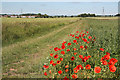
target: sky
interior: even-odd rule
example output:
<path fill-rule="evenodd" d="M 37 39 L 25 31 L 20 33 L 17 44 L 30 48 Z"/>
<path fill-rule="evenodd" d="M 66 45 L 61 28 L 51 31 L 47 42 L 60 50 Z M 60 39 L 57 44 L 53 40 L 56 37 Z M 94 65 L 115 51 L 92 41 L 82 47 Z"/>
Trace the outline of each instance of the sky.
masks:
<path fill-rule="evenodd" d="M 3 0 L 2 5 L 2 13 L 5 14 L 3 13 L 10 14 L 14 14 L 29 13 L 39 13 L 51 15 L 77 15 L 83 13 L 94 13 L 99 15 L 103 14 L 103 6 L 104 8 L 104 14 L 109 15 L 107 14 L 113 15 L 118 13 L 118 2 L 94 2 L 95 0 L 92 2 L 74 2 L 76 1 L 72 2 L 30 2 L 31 1 L 33 0 L 29 0 L 29 2 L 24 2 L 20 1 L 22 2 L 14 2 L 14 0 Z M 108 0 L 111 1 L 113 0 Z M 46 0 L 48 1 L 50 0 Z"/>

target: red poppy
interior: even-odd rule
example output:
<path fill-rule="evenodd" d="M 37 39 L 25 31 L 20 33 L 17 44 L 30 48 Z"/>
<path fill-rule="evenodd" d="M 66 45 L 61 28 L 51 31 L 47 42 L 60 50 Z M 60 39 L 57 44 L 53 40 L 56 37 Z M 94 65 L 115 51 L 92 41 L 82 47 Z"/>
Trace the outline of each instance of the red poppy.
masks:
<path fill-rule="evenodd" d="M 74 43 L 77 43 L 77 40 L 73 40 Z"/>
<path fill-rule="evenodd" d="M 51 59 L 50 64 L 53 64 L 55 62 L 52 60 Z"/>
<path fill-rule="evenodd" d="M 83 32 L 82 36 L 83 38 L 85 34 Z"/>
<path fill-rule="evenodd" d="M 84 62 L 86 62 L 87 59 L 85 57 L 81 60 Z"/>
<path fill-rule="evenodd" d="M 92 68 L 91 67 L 88 63 L 85 68 L 88 69 Z"/>
<path fill-rule="evenodd" d="M 71 76 L 76 79 L 78 77 L 76 76 L 78 75 L 74 74 Z"/>
<path fill-rule="evenodd" d="M 108 59 L 109 61 L 110 57 L 109 55 L 105 55 L 104 57 L 107 61 Z"/>
<path fill-rule="evenodd" d="M 88 44 L 91 42 L 87 41 Z"/>
<path fill-rule="evenodd" d="M 77 53 L 74 53 L 75 56 Z"/>
<path fill-rule="evenodd" d="M 66 65 L 65 68 L 68 68 L 70 66 Z"/>
<path fill-rule="evenodd" d="M 75 48 L 73 48 L 73 50 L 78 50 Z"/>
<path fill-rule="evenodd" d="M 72 36 L 72 34 L 69 35 Z"/>
<path fill-rule="evenodd" d="M 47 76 L 47 73 L 45 71 L 44 75 Z"/>
<path fill-rule="evenodd" d="M 62 52 L 60 53 L 64 55 L 66 53 L 64 51 L 60 51 Z"/>
<path fill-rule="evenodd" d="M 83 56 L 81 55 L 79 55 L 79 58 L 83 59 Z"/>
<path fill-rule="evenodd" d="M 83 65 L 77 65 L 76 68 L 77 69 L 79 70 L 82 66 Z"/>
<path fill-rule="evenodd" d="M 49 70 L 49 73 L 51 73 L 51 70 Z"/>
<path fill-rule="evenodd" d="M 109 66 L 112 65 L 116 64 L 115 63 L 111 61 L 108 62 Z"/>
<path fill-rule="evenodd" d="M 68 46 L 72 45 L 70 44 L 72 43 L 68 43 Z"/>
<path fill-rule="evenodd" d="M 115 72 L 116 71 L 116 67 L 114 65 L 110 65 L 112 66 L 109 66 L 109 70 L 112 72 Z"/>
<path fill-rule="evenodd" d="M 65 45 L 62 45 L 61 48 L 64 49 L 65 49 Z"/>
<path fill-rule="evenodd" d="M 79 33 L 79 31 L 76 31 L 76 33 Z"/>
<path fill-rule="evenodd" d="M 74 35 L 71 36 L 74 37 Z"/>
<path fill-rule="evenodd" d="M 99 49 L 102 51 L 104 51 L 104 49 L 102 48 Z"/>
<path fill-rule="evenodd" d="M 89 33 L 88 30 L 87 33 Z"/>
<path fill-rule="evenodd" d="M 58 57 L 57 53 L 54 57 L 56 60 Z"/>
<path fill-rule="evenodd" d="M 57 51 L 58 51 L 58 47 L 55 47 L 54 50 Z"/>
<path fill-rule="evenodd" d="M 76 36 L 77 40 L 78 39 L 80 38 Z"/>
<path fill-rule="evenodd" d="M 85 46 L 80 46 L 81 49 L 85 48 L 83 47 Z"/>
<path fill-rule="evenodd" d="M 68 80 L 70 79 L 66 77 L 65 76 L 63 80 Z"/>
<path fill-rule="evenodd" d="M 84 47 L 87 49 L 87 46 Z"/>
<path fill-rule="evenodd" d="M 76 68 L 73 69 L 75 74 L 76 73 L 79 71 L 77 68 Z"/>
<path fill-rule="evenodd" d="M 115 63 L 119 62 L 118 61 L 117 59 L 113 58 L 112 58 L 109 60 Z"/>
<path fill-rule="evenodd" d="M 71 61 L 73 61 L 75 59 L 72 55 Z"/>
<path fill-rule="evenodd" d="M 52 58 L 54 54 L 52 53 L 50 55 Z"/>
<path fill-rule="evenodd" d="M 58 71 L 59 74 L 63 74 L 62 73 L 61 69 L 60 71 Z"/>
<path fill-rule="evenodd" d="M 63 58 L 60 58 L 60 61 L 63 61 Z"/>
<path fill-rule="evenodd" d="M 78 36 L 81 37 L 81 35 Z"/>
<path fill-rule="evenodd" d="M 110 56 L 110 53 L 106 52 L 107 53 L 105 54 Z"/>
<path fill-rule="evenodd" d="M 62 62 L 58 60 L 57 59 L 57 64 L 60 64 Z"/>
<path fill-rule="evenodd" d="M 100 73 L 101 72 L 101 68 L 99 67 L 95 67 L 94 70 L 95 73 Z"/>
<path fill-rule="evenodd" d="M 68 72 L 68 69 L 66 69 L 65 72 Z"/>
<path fill-rule="evenodd" d="M 61 48 L 58 48 L 58 50 L 61 50 Z"/>
<path fill-rule="evenodd" d="M 104 65 L 107 65 L 107 61 L 102 61 L 103 66 Z"/>
<path fill-rule="evenodd" d="M 48 68 L 50 67 L 45 65 L 43 67 L 47 69 Z"/>
<path fill-rule="evenodd" d="M 71 50 L 69 49 L 67 49 L 67 52 Z"/>
<path fill-rule="evenodd" d="M 101 62 L 105 61 L 105 58 L 103 56 L 101 59 Z"/>
<path fill-rule="evenodd" d="M 88 39 L 92 39 L 91 35 L 90 37 L 89 35 Z"/>
<path fill-rule="evenodd" d="M 54 66 L 57 64 L 55 63 L 51 64 Z"/>
<path fill-rule="evenodd" d="M 88 40 L 83 38 L 83 41 L 86 42 L 88 42 L 86 41 Z"/>

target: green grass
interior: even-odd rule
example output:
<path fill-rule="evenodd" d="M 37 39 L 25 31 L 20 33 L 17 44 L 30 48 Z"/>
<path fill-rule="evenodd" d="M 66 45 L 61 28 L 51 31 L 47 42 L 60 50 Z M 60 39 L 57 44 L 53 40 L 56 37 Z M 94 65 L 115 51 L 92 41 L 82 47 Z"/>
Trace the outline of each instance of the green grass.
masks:
<path fill-rule="evenodd" d="M 77 18 L 78 22 L 77 20 L 76 22 L 65 25 L 64 25 L 60 28 L 57 29 L 42 36 L 37 37 L 35 38 L 31 38 L 24 41 L 19 42 L 14 44 L 8 45 L 10 46 L 3 47 L 3 58 L 2 56 L 3 62 L 3 77 L 12 77 L 12 76 L 14 77 L 20 75 L 22 75 L 18 77 L 43 77 L 42 76 L 42 71 L 39 69 L 41 69 L 44 62 L 45 60 L 46 62 L 46 58 L 49 54 L 48 51 L 50 46 L 54 46 L 55 48 L 55 45 L 60 44 L 60 42 L 67 39 L 67 37 L 66 36 L 71 33 L 77 30 L 78 29 L 80 29 L 82 24 L 82 20 L 79 20 L 79 18 Z M 13 71 L 9 70 L 12 68 L 17 70 L 18 71 Z M 71 20 L 75 18 L 69 18 L 70 20 L 68 21 L 73 21 Z M 22 62 L 23 61 L 25 62 Z M 37 73 L 37 76 L 36 75 Z"/>
<path fill-rule="evenodd" d="M 71 24 L 79 19 L 77 18 L 71 18 L 73 19 L 65 18 L 48 18 L 50 19 L 44 18 L 46 19 L 40 18 L 31 19 L 25 18 L 26 19 L 20 18 L 3 18 L 2 21 L 2 35 L 3 33 L 2 37 L 3 47 L 18 42 L 23 41 L 29 38 L 33 38 L 44 35 L 48 33 L 58 29 L 64 26 L 64 25 Z"/>
<path fill-rule="evenodd" d="M 42 69 L 43 63 L 47 62 L 47 56 L 49 56 L 50 49 L 48 48 L 51 46 L 55 47 L 60 45 L 64 40 L 70 40 L 70 38 L 66 36 L 69 35 L 67 34 L 73 33 L 78 30 L 83 30 L 87 29 L 91 32 L 90 33 L 96 36 L 96 40 L 97 44 L 101 44 L 96 46 L 101 47 L 102 47 L 108 50 L 111 54 L 116 54 L 111 57 L 114 57 L 118 59 L 118 55 L 117 50 L 118 52 L 117 46 L 118 48 L 117 39 L 117 34 L 118 36 L 117 29 L 118 25 L 117 23 L 117 19 L 112 20 L 114 19 L 111 18 L 110 20 L 97 19 L 85 18 L 62 18 L 36 19 L 24 19 L 6 18 L 8 19 L 3 19 L 3 38 L 3 46 L 4 46 L 2 51 L 3 67 L 3 77 L 9 77 L 29 78 L 42 78 L 44 77 Z M 13 35 L 17 35 L 21 37 L 19 38 L 13 38 Z M 6 40 L 5 36 L 8 36 L 7 40 Z M 118 69 L 117 68 L 117 72 L 116 75 L 118 73 Z M 26 30 L 25 27 L 25 26 L 27 26 Z M 14 69 L 15 70 L 10 70 L 10 69 Z M 35 33 L 34 34 L 34 35 L 31 34 Z M 91 53 L 94 54 L 96 53 Z M 28 32 L 28 36 L 27 34 Z M 10 35 L 10 39 L 9 37 Z"/>

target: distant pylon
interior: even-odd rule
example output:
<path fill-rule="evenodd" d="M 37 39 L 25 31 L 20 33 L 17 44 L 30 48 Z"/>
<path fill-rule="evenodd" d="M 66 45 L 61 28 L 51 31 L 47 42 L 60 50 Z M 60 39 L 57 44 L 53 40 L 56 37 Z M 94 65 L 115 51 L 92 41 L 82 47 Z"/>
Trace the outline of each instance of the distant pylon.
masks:
<path fill-rule="evenodd" d="M 104 6 L 103 8 L 103 12 L 102 13 L 104 17 L 105 15 L 104 10 Z"/>

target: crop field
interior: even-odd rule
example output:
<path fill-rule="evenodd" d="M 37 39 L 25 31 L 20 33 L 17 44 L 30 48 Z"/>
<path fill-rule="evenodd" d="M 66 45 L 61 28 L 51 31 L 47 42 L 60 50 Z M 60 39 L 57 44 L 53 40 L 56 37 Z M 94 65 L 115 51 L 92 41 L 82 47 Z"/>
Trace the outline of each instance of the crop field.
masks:
<path fill-rule="evenodd" d="M 120 49 L 118 47 L 119 43 L 118 36 L 119 35 L 118 30 L 118 19 L 115 17 L 109 17 L 109 19 L 105 18 L 85 18 L 78 17 L 74 18 L 35 18 L 31 19 L 25 18 L 3 18 L 2 21 L 2 45 L 3 43 L 2 51 L 2 68 L 3 78 L 49 78 L 47 77 L 56 78 L 65 78 L 63 77 L 70 78 L 118 78 L 120 74 L 119 70 L 120 65 L 119 60 L 119 53 L 118 53 Z M 106 54 L 109 58 L 109 60 L 106 60 L 106 64 L 105 65 L 105 61 L 100 62 L 102 57 L 104 57 Z M 116 62 L 114 64 L 110 70 L 111 66 L 109 63 L 111 58 L 113 59 L 114 58 Z M 73 69 L 77 66 L 78 68 L 78 64 L 81 69 L 79 70 L 71 70 Z M 52 60 L 57 63 L 57 65 L 53 65 L 50 61 Z M 98 70 L 98 69 L 95 72 L 95 68 L 98 68 L 98 65 L 100 68 L 100 74 Z M 89 59 L 87 60 L 83 60 L 85 56 L 89 57 Z M 60 60 L 56 57 L 55 58 L 55 54 L 59 56 Z M 92 39 L 91 38 L 86 36 L 92 36 L 93 41 L 88 39 Z M 60 49 L 63 45 L 66 49 Z M 74 37 L 73 35 L 79 36 L 79 40 L 78 37 Z M 89 68 L 85 68 L 87 64 Z M 87 41 L 89 43 L 86 43 L 86 39 Z M 81 36 L 84 34 L 85 36 Z M 54 58 L 52 57 L 50 56 L 54 56 Z M 65 66 L 68 65 L 67 67 Z"/>

